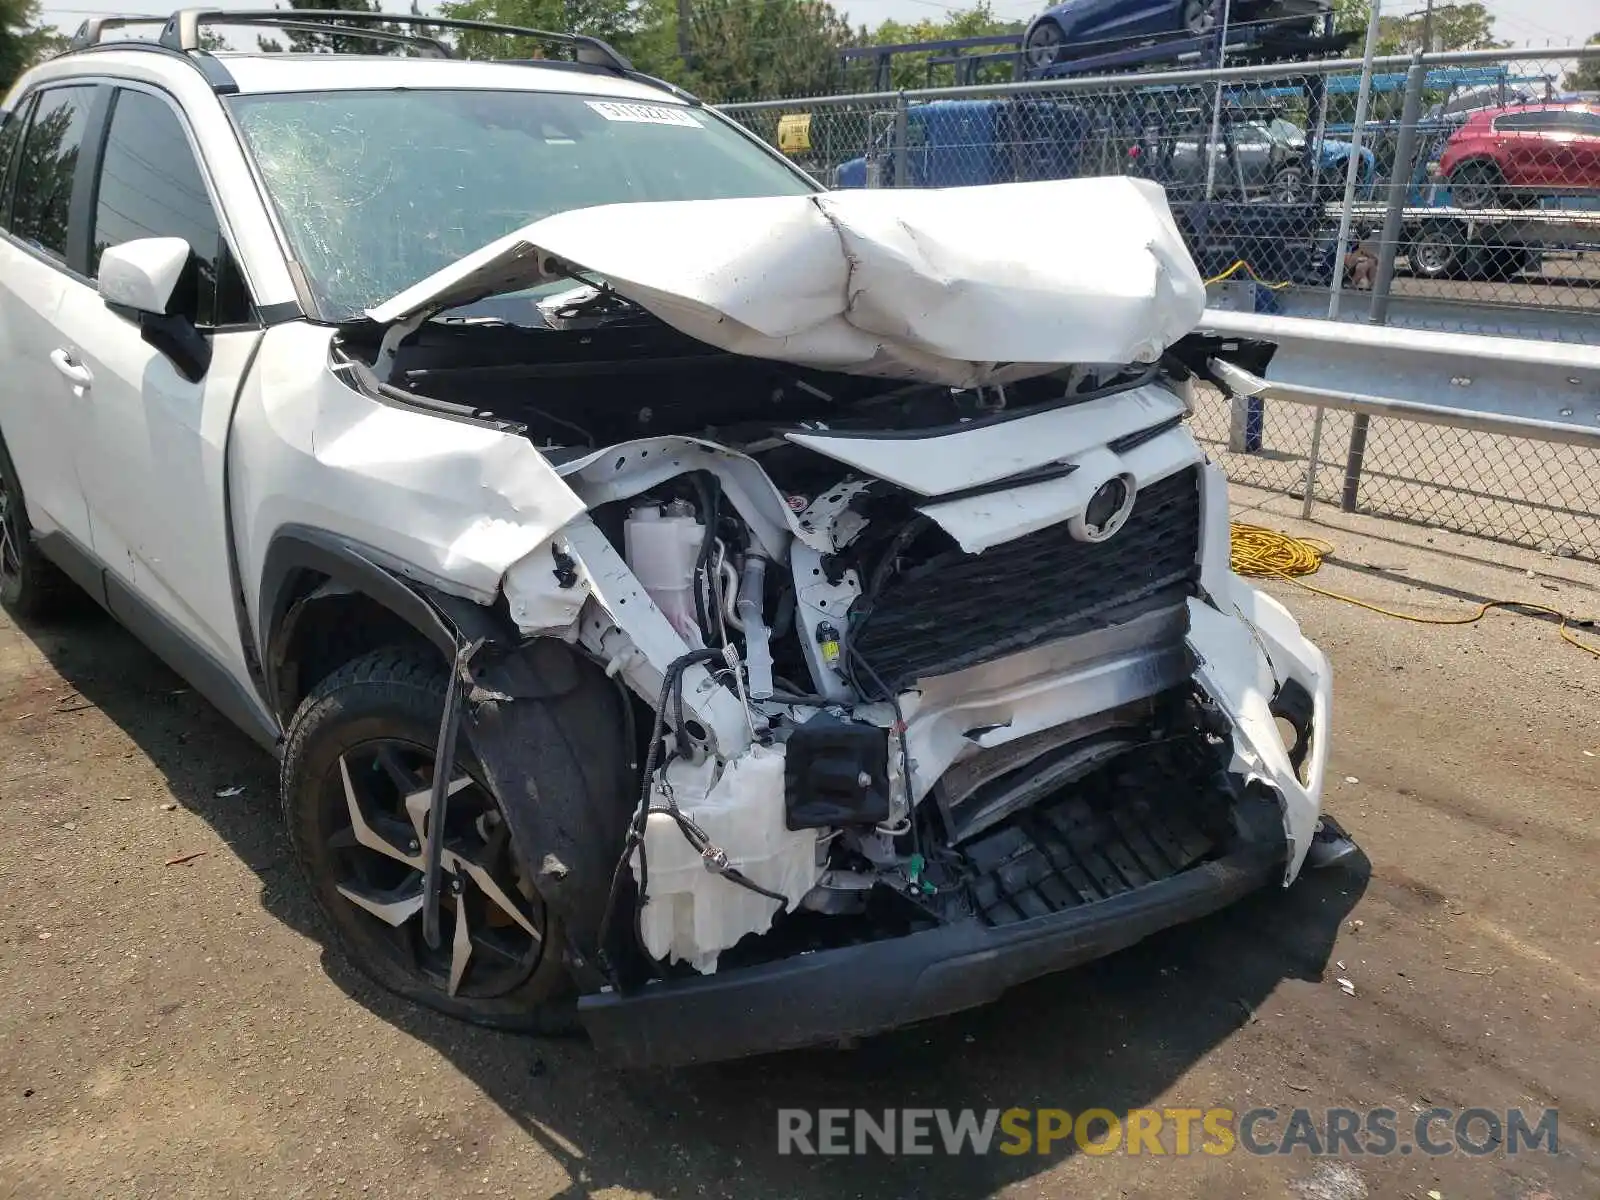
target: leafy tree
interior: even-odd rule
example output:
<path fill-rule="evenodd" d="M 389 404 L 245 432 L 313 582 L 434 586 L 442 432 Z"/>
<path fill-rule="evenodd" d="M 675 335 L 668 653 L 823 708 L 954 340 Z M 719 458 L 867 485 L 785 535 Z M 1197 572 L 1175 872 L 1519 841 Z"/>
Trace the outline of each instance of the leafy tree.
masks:
<path fill-rule="evenodd" d="M 517 25 L 546 31 L 576 33 L 602 38 L 626 53 L 628 42 L 644 23 L 642 7 L 631 0 L 447 0 L 439 6 L 442 17 Z M 467 30 L 457 35 L 457 49 L 473 59 L 546 57 L 546 47 L 526 39 Z"/>
<path fill-rule="evenodd" d="M 865 31 L 854 31 L 827 0 L 446 0 L 440 6 L 441 15 L 598 36 L 615 46 L 642 70 L 691 89 L 712 101 L 815 94 L 829 90 L 838 77 L 838 50 L 865 38 Z M 541 57 L 548 51 L 544 46 L 512 36 L 467 32 L 458 35 L 459 51 L 474 58 Z M 680 25 L 680 12 L 688 13 L 688 23 Z"/>
<path fill-rule="evenodd" d="M 1024 22 L 1003 20 L 995 15 L 988 0 L 978 0 L 972 8 L 949 13 L 941 20 L 926 18 L 910 24 L 887 19 L 871 32 L 866 44 L 889 45 L 1022 33 L 1025 27 Z M 898 54 L 891 63 L 892 83 L 897 90 L 929 86 L 932 53 Z M 1008 58 L 987 63 L 978 69 L 977 82 L 1004 82 L 1012 78 L 1012 65 Z"/>
<path fill-rule="evenodd" d="M 1501 48 L 1509 44 L 1495 39 L 1493 33 L 1495 18 L 1481 2 L 1472 1 L 1463 3 L 1435 3 L 1430 26 L 1423 12 L 1411 12 L 1404 15 L 1384 15 L 1380 17 L 1377 53 L 1382 54 L 1408 53 L 1420 48 L 1437 52 L 1473 49 Z M 1369 0 L 1335 0 L 1335 29 L 1364 34 L 1372 12 Z M 1430 46 L 1423 46 L 1425 30 L 1429 32 Z"/>
<path fill-rule="evenodd" d="M 1580 91 L 1587 92 L 1600 91 L 1600 57 L 1580 62 L 1574 69 L 1568 72 L 1563 81 L 1564 88 L 1571 91 Z M 1597 33 L 1588 40 L 1588 46 L 1600 46 L 1600 33 Z"/>
<path fill-rule="evenodd" d="M 0 96 L 4 95 L 18 76 L 36 61 L 64 47 L 64 39 L 50 29 L 37 27 L 38 0 L 0 0 Z"/>
<path fill-rule="evenodd" d="M 815 95 L 830 91 L 839 74 L 839 51 L 855 42 L 858 36 L 840 13 L 824 0 L 694 0 L 688 45 L 692 48 L 689 68 L 683 73 L 686 85 L 708 100 L 718 102 Z"/>

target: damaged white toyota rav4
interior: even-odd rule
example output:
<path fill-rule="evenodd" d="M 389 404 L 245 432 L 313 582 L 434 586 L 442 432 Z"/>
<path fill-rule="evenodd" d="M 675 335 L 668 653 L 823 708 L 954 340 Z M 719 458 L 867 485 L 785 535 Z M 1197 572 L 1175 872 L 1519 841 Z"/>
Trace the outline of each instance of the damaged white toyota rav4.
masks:
<path fill-rule="evenodd" d="M 1126 178 L 920 191 L 826 192 L 732 123 L 587 40 L 547 36 L 575 59 L 527 64 L 453 61 L 436 40 L 383 31 L 421 56 L 225 55 L 200 49 L 204 24 L 285 17 L 185 11 L 148 42 L 106 41 L 100 20 L 12 90 L 0 134 L 0 493 L 4 600 L 20 614 L 45 612 L 64 572 L 282 760 L 282 800 L 293 846 L 340 947 L 384 985 L 445 1012 L 501 1026 L 541 1028 L 577 1015 L 600 1048 L 624 1063 L 689 1063 L 870 1033 L 988 1001 L 1015 983 L 1091 959 L 1298 874 L 1318 829 L 1330 703 L 1329 667 L 1283 608 L 1230 573 L 1226 485 L 1184 424 L 1193 371 L 1234 348 L 1191 338 L 1205 295 L 1158 187 Z"/>

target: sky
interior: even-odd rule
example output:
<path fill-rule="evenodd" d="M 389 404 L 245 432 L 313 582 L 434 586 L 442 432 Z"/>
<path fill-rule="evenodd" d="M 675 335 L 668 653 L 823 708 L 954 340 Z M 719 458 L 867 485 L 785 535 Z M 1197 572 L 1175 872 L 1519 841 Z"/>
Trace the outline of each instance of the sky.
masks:
<path fill-rule="evenodd" d="M 1518 46 L 1581 44 L 1600 30 L 1600 0 L 1486 0 L 1487 6 L 1497 19 L 1496 35 Z M 886 19 L 914 21 L 970 6 L 955 0 L 833 0 L 847 14 L 852 24 L 873 26 Z M 162 14 L 198 0 L 170 0 L 170 4 L 130 1 L 122 6 L 108 0 L 69 0 L 79 8 L 43 2 L 44 19 L 70 32 L 90 13 L 142 12 Z M 995 13 L 1004 18 L 1026 19 L 1045 6 L 1042 0 L 991 0 Z M 215 7 L 226 9 L 252 9 L 266 7 L 269 0 L 210 0 Z M 1384 11 L 1402 14 L 1422 9 L 1425 0 L 1386 0 Z M 396 0 L 386 0 L 385 6 L 402 12 L 409 6 Z M 423 4 L 425 11 L 432 11 L 433 4 Z"/>

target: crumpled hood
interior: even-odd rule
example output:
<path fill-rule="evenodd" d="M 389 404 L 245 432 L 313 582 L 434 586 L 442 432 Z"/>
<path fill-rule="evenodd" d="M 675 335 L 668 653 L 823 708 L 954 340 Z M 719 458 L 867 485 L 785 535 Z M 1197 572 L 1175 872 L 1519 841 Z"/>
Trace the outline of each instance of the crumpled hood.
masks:
<path fill-rule="evenodd" d="M 1198 323 L 1206 300 L 1202 282 L 1173 221 L 1163 189 L 1149 181 L 1116 177 L 928 190 L 843 191 L 803 196 L 611 205 L 558 213 L 497 240 L 367 312 L 372 320 L 386 325 L 568 276 L 571 270 L 602 277 L 618 292 L 684 333 L 726 351 L 849 373 L 917 379 L 960 387 L 1042 373 L 1064 365 L 1151 362 Z"/>

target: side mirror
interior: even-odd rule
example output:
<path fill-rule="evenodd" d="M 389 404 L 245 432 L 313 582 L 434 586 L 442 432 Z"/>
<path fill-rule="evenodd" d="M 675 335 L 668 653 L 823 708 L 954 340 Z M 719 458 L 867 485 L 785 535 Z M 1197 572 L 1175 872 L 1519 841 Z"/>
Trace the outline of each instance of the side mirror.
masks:
<path fill-rule="evenodd" d="M 97 286 L 99 294 L 108 304 L 160 316 L 167 315 L 175 292 L 192 255 L 190 245 L 183 238 L 164 237 L 139 239 L 107 248 L 102 255 Z"/>
<path fill-rule="evenodd" d="M 132 315 L 139 325 L 142 339 L 170 360 L 177 371 L 190 382 L 199 382 L 209 368 L 212 347 L 187 314 L 172 311 L 183 296 L 194 297 L 197 266 L 190 246 L 184 239 L 165 237 L 138 239 L 107 248 L 102 254 L 97 285 L 98 293 L 108 305 Z"/>

